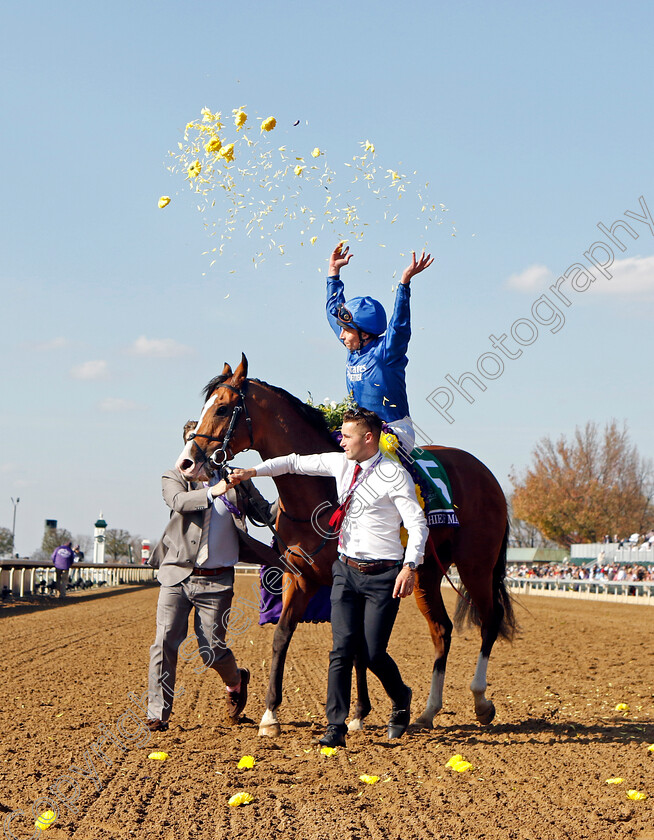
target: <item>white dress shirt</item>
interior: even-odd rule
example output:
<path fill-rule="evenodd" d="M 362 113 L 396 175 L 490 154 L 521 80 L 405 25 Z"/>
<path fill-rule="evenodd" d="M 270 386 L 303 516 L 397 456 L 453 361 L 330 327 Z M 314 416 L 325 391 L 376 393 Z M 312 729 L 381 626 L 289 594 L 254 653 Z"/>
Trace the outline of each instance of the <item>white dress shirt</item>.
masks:
<path fill-rule="evenodd" d="M 347 556 L 364 561 L 390 560 L 412 562 L 422 564 L 428 531 L 424 514 L 417 500 L 414 485 L 407 471 L 396 462 L 384 457 L 377 451 L 374 456 L 360 463 L 362 471 L 352 493 L 351 501 L 341 529 L 342 544 L 340 550 Z M 332 452 L 305 456 L 294 454 L 273 458 L 259 464 L 254 468 L 257 475 L 273 477 L 287 473 L 307 475 L 332 476 L 336 479 L 339 501 L 344 501 L 348 495 L 356 462 L 348 459 L 345 453 Z M 408 542 L 405 553 L 401 543 L 399 530 L 402 523 L 408 532 Z"/>

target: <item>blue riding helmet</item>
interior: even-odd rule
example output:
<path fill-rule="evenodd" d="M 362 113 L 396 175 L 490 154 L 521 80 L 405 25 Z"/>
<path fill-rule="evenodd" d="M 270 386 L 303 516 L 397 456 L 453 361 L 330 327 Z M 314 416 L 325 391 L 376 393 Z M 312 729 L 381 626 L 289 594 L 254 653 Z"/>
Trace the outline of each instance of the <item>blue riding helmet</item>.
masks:
<path fill-rule="evenodd" d="M 339 306 L 336 321 L 342 327 L 353 327 L 371 335 L 378 336 L 385 332 L 387 325 L 386 313 L 382 305 L 376 300 L 368 296 L 353 298 Z"/>

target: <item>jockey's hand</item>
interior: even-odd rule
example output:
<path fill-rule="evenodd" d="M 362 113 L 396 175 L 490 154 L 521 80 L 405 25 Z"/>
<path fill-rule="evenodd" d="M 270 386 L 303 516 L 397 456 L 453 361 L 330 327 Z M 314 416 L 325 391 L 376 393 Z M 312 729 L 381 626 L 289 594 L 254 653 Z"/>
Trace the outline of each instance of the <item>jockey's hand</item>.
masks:
<path fill-rule="evenodd" d="M 430 254 L 425 255 L 424 249 L 419 260 L 416 260 L 416 255 L 415 251 L 412 251 L 412 262 L 404 271 L 400 282 L 405 285 L 409 284 L 412 277 L 429 267 L 434 261 Z"/>
<path fill-rule="evenodd" d="M 396 578 L 393 594 L 394 598 L 398 597 L 403 598 L 411 595 L 414 589 L 415 583 L 416 572 L 407 566 L 404 566 Z"/>
<path fill-rule="evenodd" d="M 331 254 L 329 264 L 329 276 L 338 276 L 341 268 L 348 264 L 353 255 L 349 253 L 349 246 L 343 247 L 344 243 L 340 242 Z"/>
<path fill-rule="evenodd" d="M 243 481 L 253 478 L 256 474 L 256 470 L 252 468 L 248 469 L 234 468 L 230 473 L 230 480 L 233 485 L 239 484 Z"/>

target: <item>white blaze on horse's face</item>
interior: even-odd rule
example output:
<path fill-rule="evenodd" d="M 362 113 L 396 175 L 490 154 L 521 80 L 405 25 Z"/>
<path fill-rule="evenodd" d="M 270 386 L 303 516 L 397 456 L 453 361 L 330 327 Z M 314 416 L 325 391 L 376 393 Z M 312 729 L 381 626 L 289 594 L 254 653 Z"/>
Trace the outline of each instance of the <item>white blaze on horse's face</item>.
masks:
<path fill-rule="evenodd" d="M 188 441 L 177 460 L 175 466 L 183 476 L 189 480 L 197 478 L 202 471 L 203 463 L 197 464 L 193 456 L 194 447 L 192 441 Z M 207 401 L 203 408 L 195 430 L 201 428 L 205 415 L 214 404 L 218 395 L 214 393 Z"/>

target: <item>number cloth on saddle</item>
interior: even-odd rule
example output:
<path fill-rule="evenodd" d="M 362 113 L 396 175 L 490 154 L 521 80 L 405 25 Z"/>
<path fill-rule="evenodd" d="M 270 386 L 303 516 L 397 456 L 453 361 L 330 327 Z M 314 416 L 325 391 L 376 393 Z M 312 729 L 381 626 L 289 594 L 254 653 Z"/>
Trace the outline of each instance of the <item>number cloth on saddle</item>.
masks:
<path fill-rule="evenodd" d="M 425 513 L 428 526 L 442 525 L 447 526 L 460 526 L 455 509 L 449 479 L 443 467 L 433 452 L 415 447 L 408 457 L 405 450 L 399 446 L 397 437 L 391 432 L 386 432 L 381 435 L 380 450 L 388 457 L 400 462 L 411 476 L 416 486 L 416 496 Z"/>

